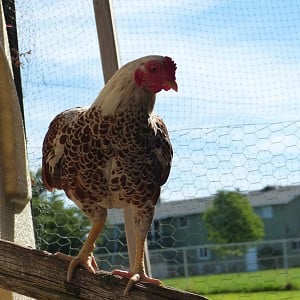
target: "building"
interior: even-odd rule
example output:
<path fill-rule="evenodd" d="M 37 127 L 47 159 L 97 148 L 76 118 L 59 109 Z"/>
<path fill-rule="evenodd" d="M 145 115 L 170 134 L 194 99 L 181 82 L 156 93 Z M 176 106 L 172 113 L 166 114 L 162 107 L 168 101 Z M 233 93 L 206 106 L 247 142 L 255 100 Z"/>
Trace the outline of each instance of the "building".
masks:
<path fill-rule="evenodd" d="M 246 194 L 254 210 L 263 220 L 265 227 L 265 237 L 263 243 L 252 243 L 247 246 L 248 252 L 242 257 L 229 257 L 223 258 L 218 255 L 215 245 L 207 239 L 207 232 L 201 216 L 213 201 L 213 197 L 189 199 L 178 201 L 162 202 L 158 203 L 151 230 L 148 235 L 148 244 L 151 256 L 151 264 L 157 264 L 156 269 L 161 277 L 180 276 L 188 274 L 213 273 L 220 272 L 252 271 L 260 269 L 284 267 L 297 265 L 300 257 L 300 186 L 286 186 L 282 187 L 267 187 L 259 191 L 253 191 Z M 110 254 L 108 259 L 111 265 L 117 264 L 126 266 L 128 263 L 126 253 L 126 240 L 124 230 L 122 210 L 110 210 L 108 218 L 108 224 L 103 240 L 106 251 Z M 122 253 L 121 258 L 117 258 L 113 253 Z M 225 245 L 232 247 L 240 245 Z"/>

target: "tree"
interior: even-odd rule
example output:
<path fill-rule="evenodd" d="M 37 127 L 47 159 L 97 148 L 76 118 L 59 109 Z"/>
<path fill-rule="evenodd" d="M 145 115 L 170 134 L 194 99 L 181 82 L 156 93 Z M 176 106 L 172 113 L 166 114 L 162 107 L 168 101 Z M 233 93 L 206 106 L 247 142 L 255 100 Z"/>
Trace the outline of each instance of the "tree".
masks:
<path fill-rule="evenodd" d="M 203 216 L 203 220 L 208 232 L 208 238 L 214 242 L 219 244 L 238 243 L 261 240 L 264 236 L 264 225 L 261 219 L 254 212 L 247 197 L 238 192 L 233 192 L 220 191 L 214 198 L 212 206 L 207 209 Z M 223 255 L 228 254 L 242 255 L 246 251 L 246 247 L 221 247 L 220 251 Z"/>
<path fill-rule="evenodd" d="M 90 229 L 90 223 L 87 217 L 75 206 L 65 206 L 65 202 L 63 199 L 63 195 L 56 191 L 52 193 L 48 193 L 42 183 L 41 178 L 41 170 L 39 169 L 35 174 L 31 172 L 32 192 L 32 207 L 33 223 L 36 242 L 39 249 L 51 252 L 62 252 L 66 254 L 73 255 L 77 254 L 82 245 L 84 240 Z"/>

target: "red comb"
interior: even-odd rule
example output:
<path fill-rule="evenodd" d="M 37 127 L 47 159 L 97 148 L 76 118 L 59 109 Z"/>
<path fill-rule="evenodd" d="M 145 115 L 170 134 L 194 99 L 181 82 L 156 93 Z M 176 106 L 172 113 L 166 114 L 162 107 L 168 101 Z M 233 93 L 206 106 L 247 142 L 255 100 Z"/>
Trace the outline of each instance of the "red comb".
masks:
<path fill-rule="evenodd" d="M 169 57 L 165 56 L 164 61 L 165 66 L 175 75 L 175 72 L 177 68 L 176 63 Z"/>

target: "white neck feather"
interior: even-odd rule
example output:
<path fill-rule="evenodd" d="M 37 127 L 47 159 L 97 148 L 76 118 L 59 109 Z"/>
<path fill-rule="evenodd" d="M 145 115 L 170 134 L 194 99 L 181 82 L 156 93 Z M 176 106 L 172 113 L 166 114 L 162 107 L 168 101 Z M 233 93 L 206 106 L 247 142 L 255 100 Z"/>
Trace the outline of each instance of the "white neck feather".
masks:
<path fill-rule="evenodd" d="M 152 93 L 144 89 L 142 89 L 136 86 L 132 79 L 126 83 L 126 80 L 108 82 L 106 86 L 101 91 L 92 105 L 91 108 L 96 107 L 100 109 L 103 116 L 110 116 L 114 115 L 117 111 L 121 112 L 121 111 L 125 110 L 134 105 L 139 109 L 143 107 L 148 113 L 152 112 L 155 102 L 155 94 Z"/>
<path fill-rule="evenodd" d="M 120 90 L 116 88 L 112 88 L 110 89 L 105 87 L 99 94 L 96 99 L 92 107 L 94 106 L 98 106 L 101 110 L 103 115 L 106 116 L 110 116 L 114 114 L 120 104 L 122 100 L 121 93 L 120 95 Z"/>
<path fill-rule="evenodd" d="M 135 71 L 141 64 L 150 59 L 157 59 L 157 56 L 150 56 L 141 58 L 131 62 L 125 65 L 115 73 L 102 90 L 97 97 L 91 108 L 95 107 L 99 107 L 102 112 L 103 116 L 110 116 L 114 114 L 117 110 L 121 111 L 126 109 L 130 104 L 135 103 L 139 107 L 144 107 L 147 112 L 151 113 L 153 109 L 155 101 L 155 95 L 149 91 L 138 87 L 135 83 L 133 79 L 133 75 Z"/>

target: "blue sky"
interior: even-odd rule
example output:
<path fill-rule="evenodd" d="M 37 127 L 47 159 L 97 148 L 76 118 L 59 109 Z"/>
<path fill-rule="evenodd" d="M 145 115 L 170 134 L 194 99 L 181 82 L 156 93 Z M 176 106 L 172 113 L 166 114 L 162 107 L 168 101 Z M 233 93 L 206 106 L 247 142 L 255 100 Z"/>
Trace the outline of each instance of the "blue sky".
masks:
<path fill-rule="evenodd" d="M 161 115 L 167 123 L 175 150 L 173 168 L 169 181 L 162 194 L 163 199 L 170 200 L 210 195 L 221 189 L 239 189 L 244 191 L 262 188 L 267 184 L 275 185 L 300 184 L 300 124 L 299 120 L 300 110 L 300 5 L 299 1 L 248 0 L 230 1 L 223 0 L 193 1 L 115 1 L 113 4 L 121 64 L 138 57 L 150 54 L 170 55 L 178 64 L 177 79 L 180 92 L 163 92 L 158 95 L 155 111 Z M 41 143 L 49 123 L 56 114 L 67 108 L 91 104 L 103 85 L 103 81 L 93 12 L 92 1 L 85 0 L 65 1 L 16 0 L 21 52 L 31 49 L 32 54 L 23 60 L 22 68 L 30 165 L 34 169 L 39 166 Z"/>

